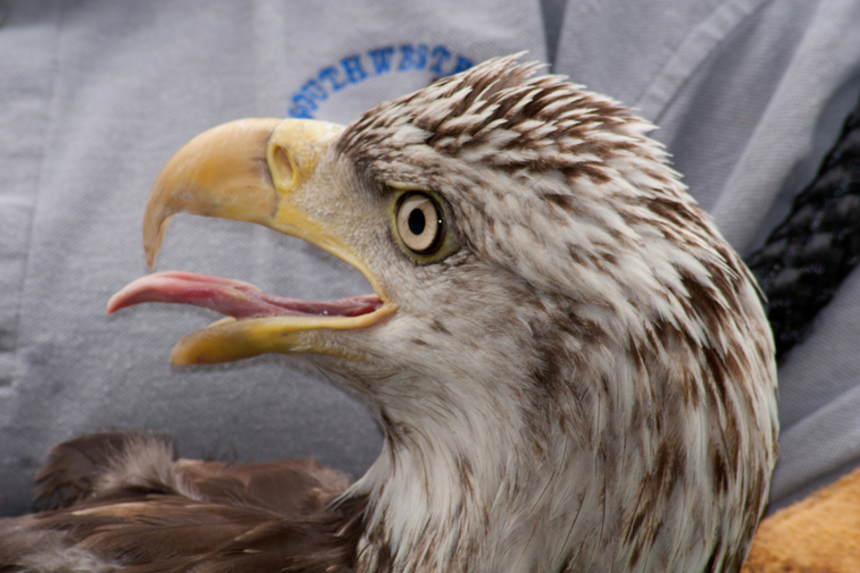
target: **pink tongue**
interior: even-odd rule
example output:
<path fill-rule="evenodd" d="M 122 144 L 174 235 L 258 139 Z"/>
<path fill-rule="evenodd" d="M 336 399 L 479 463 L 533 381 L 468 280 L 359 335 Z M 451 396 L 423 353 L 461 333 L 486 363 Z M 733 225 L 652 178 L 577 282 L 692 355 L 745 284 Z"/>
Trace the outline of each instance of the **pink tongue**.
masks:
<path fill-rule="evenodd" d="M 306 301 L 275 296 L 263 292 L 253 285 L 240 281 L 186 272 L 162 272 L 144 276 L 130 283 L 114 295 L 108 303 L 107 310 L 108 314 L 142 302 L 164 302 L 185 303 L 208 308 L 225 315 L 240 318 L 275 316 L 356 316 L 373 312 L 382 306 L 381 300 L 375 295 L 370 295 L 318 302 Z"/>

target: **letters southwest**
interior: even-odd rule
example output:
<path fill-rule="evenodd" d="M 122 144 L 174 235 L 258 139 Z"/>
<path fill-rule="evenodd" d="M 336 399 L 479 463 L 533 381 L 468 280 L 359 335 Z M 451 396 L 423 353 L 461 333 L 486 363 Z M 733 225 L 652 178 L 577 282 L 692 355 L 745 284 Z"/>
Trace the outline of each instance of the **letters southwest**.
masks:
<path fill-rule="evenodd" d="M 291 95 L 288 113 L 290 117 L 313 119 L 313 113 L 317 110 L 319 102 L 326 101 L 331 93 L 340 91 L 350 86 L 381 75 L 427 69 L 439 77 L 451 75 L 470 68 L 473 64 L 471 60 L 460 55 L 456 55 L 443 45 L 438 45 L 431 48 L 424 44 L 405 44 L 397 47 L 389 46 L 373 49 L 361 54 L 345 57 L 336 64 L 328 66 L 320 70 L 316 77 L 306 82 L 299 91 Z"/>

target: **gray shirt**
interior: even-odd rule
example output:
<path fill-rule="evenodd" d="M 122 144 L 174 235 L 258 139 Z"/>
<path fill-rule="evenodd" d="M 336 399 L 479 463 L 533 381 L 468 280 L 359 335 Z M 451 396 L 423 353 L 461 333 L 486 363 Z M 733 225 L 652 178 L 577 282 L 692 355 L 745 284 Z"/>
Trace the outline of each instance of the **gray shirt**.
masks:
<path fill-rule="evenodd" d="M 19 513 L 28 506 L 33 474 L 52 444 L 84 432 L 114 428 L 145 428 L 172 433 L 185 456 L 214 456 L 242 461 L 313 455 L 358 477 L 378 454 L 382 438 L 370 414 L 356 399 L 288 366 L 286 357 L 268 356 L 223 367 L 175 368 L 168 364 L 169 349 L 180 337 L 214 320 L 210 313 L 194 308 L 149 305 L 106 317 L 103 309 L 110 294 L 146 271 L 139 229 L 148 190 L 161 167 L 182 144 L 206 128 L 240 117 L 298 116 L 346 123 L 371 106 L 486 58 L 527 50 L 526 59 L 552 60 L 552 70 L 623 101 L 660 126 L 654 135 L 667 145 L 693 194 L 714 216 L 729 241 L 743 254 L 761 242 L 812 176 L 860 91 L 860 0 L 702 0 L 637 2 L 628 0 L 504 0 L 408 2 L 393 0 L 231 2 L 0 0 L 4 21 L 0 27 L 0 484 L 0 513 Z M 818 319 L 813 336 L 793 351 L 781 369 L 781 456 L 773 487 L 773 499 L 783 502 L 853 466 L 860 457 L 860 276 L 853 274 Z M 303 242 L 240 223 L 180 216 L 168 234 L 157 266 L 249 280 L 270 293 L 323 300 L 371 292 L 364 278 L 346 264 Z"/>

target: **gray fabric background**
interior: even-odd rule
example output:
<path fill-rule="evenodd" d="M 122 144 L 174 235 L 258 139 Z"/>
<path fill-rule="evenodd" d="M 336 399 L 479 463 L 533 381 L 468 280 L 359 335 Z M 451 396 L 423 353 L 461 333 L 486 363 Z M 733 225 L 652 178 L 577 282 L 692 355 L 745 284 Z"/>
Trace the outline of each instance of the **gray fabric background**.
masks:
<path fill-rule="evenodd" d="M 860 0 L 833 0 L 611 0 L 399 1 L 122 1 L 0 0 L 0 211 L 0 514 L 20 513 L 28 507 L 33 474 L 52 444 L 83 432 L 111 428 L 145 428 L 173 433 L 184 456 L 214 455 L 242 461 L 313 455 L 358 477 L 373 460 L 382 442 L 376 425 L 362 404 L 319 380 L 290 368 L 285 357 L 266 357 L 220 367 L 173 368 L 167 359 L 176 340 L 215 318 L 204 310 L 153 304 L 105 317 L 104 306 L 111 293 L 145 272 L 139 227 L 149 187 L 163 164 L 187 139 L 216 124 L 246 116 L 283 116 L 300 109 L 320 119 L 345 123 L 372 105 L 425 85 L 463 56 L 471 62 L 528 49 L 528 59 L 553 61 L 553 70 L 624 101 L 661 126 L 654 135 L 666 143 L 691 190 L 742 254 L 762 241 L 812 175 L 860 93 Z M 793 351 L 781 371 L 782 450 L 772 497 L 781 504 L 853 467 L 860 456 L 860 282 L 855 272 L 820 318 L 813 337 Z M 332 298 L 370 291 L 361 274 L 312 246 L 247 224 L 180 216 L 169 232 L 157 266 L 241 278 L 274 293 L 307 298 Z M 391 70 L 377 75 L 370 52 L 391 48 Z M 406 57 L 426 45 L 428 61 Z M 361 74 L 344 61 L 357 56 Z"/>

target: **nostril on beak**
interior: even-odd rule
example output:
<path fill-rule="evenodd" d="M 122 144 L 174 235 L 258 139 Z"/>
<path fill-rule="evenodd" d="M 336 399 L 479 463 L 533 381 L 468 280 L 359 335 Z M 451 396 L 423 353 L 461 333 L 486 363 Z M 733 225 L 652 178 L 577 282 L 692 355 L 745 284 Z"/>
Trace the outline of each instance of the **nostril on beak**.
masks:
<path fill-rule="evenodd" d="M 287 188 L 291 188 L 295 183 L 294 179 L 295 175 L 288 152 L 282 145 L 276 145 L 271 157 L 270 171 L 276 180 L 276 186 L 282 189 Z"/>

